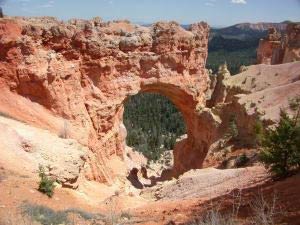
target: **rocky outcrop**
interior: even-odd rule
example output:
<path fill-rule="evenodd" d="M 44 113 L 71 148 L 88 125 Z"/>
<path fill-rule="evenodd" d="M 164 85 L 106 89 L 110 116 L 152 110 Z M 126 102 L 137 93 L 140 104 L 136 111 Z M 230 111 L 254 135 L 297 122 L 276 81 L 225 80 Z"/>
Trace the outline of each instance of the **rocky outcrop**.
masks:
<path fill-rule="evenodd" d="M 89 148 L 89 152 L 84 172 L 87 178 L 103 182 L 111 182 L 120 172 L 120 165 L 115 161 L 124 162 L 126 130 L 122 122 L 124 108 L 123 103 L 132 95 L 142 92 L 152 92 L 159 93 L 169 98 L 182 113 L 187 127 L 187 138 L 178 143 L 175 150 L 174 163 L 174 173 L 177 174 L 192 168 L 201 168 L 203 160 L 213 137 L 214 121 L 212 114 L 209 110 L 205 110 L 200 113 L 197 109 L 202 108 L 205 103 L 205 93 L 208 88 L 209 80 L 205 68 L 209 27 L 206 23 L 199 23 L 191 25 L 189 30 L 185 30 L 178 24 L 174 22 L 165 23 L 160 21 L 148 28 L 132 24 L 126 21 L 103 22 L 99 17 L 89 21 L 81 20 L 72 20 L 68 22 L 62 22 L 52 18 L 5 18 L 0 20 L 0 89 L 10 94 L 0 97 L 1 105 L 0 111 L 8 112 L 13 116 L 23 121 L 33 125 L 48 129 L 59 134 L 64 130 L 63 135 L 77 140 Z M 14 96 L 13 100 L 7 96 Z M 114 163 L 109 163 L 112 158 Z"/>
<path fill-rule="evenodd" d="M 0 165 L 7 170 L 15 171 L 25 176 L 32 176 L 32 173 L 37 171 L 40 165 L 44 167 L 45 171 L 54 179 L 60 183 L 63 187 L 77 188 L 79 183 L 81 170 L 83 171 L 88 154 L 87 148 L 79 144 L 76 140 L 59 138 L 58 136 L 45 130 L 33 127 L 11 118 L 6 118 L 8 115 L 0 115 L 0 127 L 1 131 L 0 136 L 0 155 L 1 153 Z"/>
<path fill-rule="evenodd" d="M 213 106 L 224 102 L 227 94 L 226 85 L 225 83 L 227 79 L 228 79 L 232 76 L 231 75 L 227 67 L 227 64 L 225 63 L 219 67 L 218 73 L 216 75 L 212 75 L 210 76 L 212 80 L 211 84 L 215 84 L 212 86 L 211 85 L 212 93 L 211 97 L 209 100 L 207 104 L 208 107 L 212 107 Z"/>
<path fill-rule="evenodd" d="M 277 64 L 281 61 L 282 61 L 283 56 L 283 52 L 281 48 L 281 34 L 274 28 L 270 28 L 268 31 L 268 36 L 265 38 L 260 40 L 259 45 L 257 51 L 257 63 L 260 64 Z"/>
<path fill-rule="evenodd" d="M 283 61 L 283 63 L 291 62 L 296 61 L 300 61 L 300 23 L 296 24 L 292 24 L 287 27 L 286 34 L 287 35 L 286 38 L 285 43 L 286 41 L 285 47 L 285 51 Z"/>
<path fill-rule="evenodd" d="M 291 23 L 287 25 L 285 33 L 283 37 L 275 28 L 270 28 L 268 36 L 265 38 L 260 40 L 258 49 L 257 50 L 257 64 L 270 64 L 272 65 L 297 61 L 300 61 L 300 24 L 295 23 Z"/>
<path fill-rule="evenodd" d="M 279 122 L 280 109 L 288 109 L 289 104 L 289 100 L 294 98 L 300 95 L 300 78 L 299 74 L 300 68 L 300 62 L 294 62 L 277 65 L 256 65 L 250 66 L 243 72 L 234 76 L 223 76 L 226 72 L 225 66 L 221 66 L 218 73 L 219 79 L 216 85 L 212 96 L 207 105 L 214 114 L 222 121 L 216 133 L 217 141 L 221 139 L 228 131 L 228 127 L 231 117 L 235 117 L 238 130 L 238 135 L 237 139 L 246 146 L 253 146 L 255 142 L 253 129 L 258 119 L 262 121 L 267 125 L 271 125 Z M 223 74 L 221 77 L 219 74 Z"/>

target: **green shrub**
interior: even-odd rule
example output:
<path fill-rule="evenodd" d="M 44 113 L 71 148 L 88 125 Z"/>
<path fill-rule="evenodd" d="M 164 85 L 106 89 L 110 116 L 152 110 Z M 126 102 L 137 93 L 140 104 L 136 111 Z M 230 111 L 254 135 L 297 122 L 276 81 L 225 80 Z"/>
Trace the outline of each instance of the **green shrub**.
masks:
<path fill-rule="evenodd" d="M 234 140 L 238 137 L 239 133 L 237 124 L 236 119 L 237 118 L 233 115 L 232 115 L 229 120 L 229 123 L 227 133 L 225 134 L 225 138 L 231 139 Z"/>
<path fill-rule="evenodd" d="M 300 119 L 299 121 L 300 113 L 300 98 L 296 98 L 296 99 L 290 102 L 290 109 L 294 112 L 294 116 L 289 116 L 286 111 L 282 110 L 281 111 L 279 124 L 275 128 L 271 129 L 266 129 L 263 134 L 262 145 L 262 150 L 260 154 L 260 159 L 271 172 L 280 177 L 284 177 L 288 175 L 292 170 L 299 169 L 300 165 Z"/>
<path fill-rule="evenodd" d="M 254 134 L 254 145 L 259 146 L 261 146 L 263 138 L 264 138 L 264 132 L 265 130 L 263 124 L 261 120 L 257 119 L 255 123 L 253 128 Z"/>
<path fill-rule="evenodd" d="M 235 159 L 235 167 L 239 167 L 237 168 L 245 166 L 249 161 L 250 160 L 246 154 L 245 153 L 241 155 Z"/>
<path fill-rule="evenodd" d="M 54 189 L 55 187 L 54 183 L 55 181 L 47 176 L 45 173 L 44 167 L 40 165 L 39 168 L 39 173 L 40 181 L 38 190 L 42 193 L 46 194 L 48 197 L 52 197 L 54 193 Z"/>

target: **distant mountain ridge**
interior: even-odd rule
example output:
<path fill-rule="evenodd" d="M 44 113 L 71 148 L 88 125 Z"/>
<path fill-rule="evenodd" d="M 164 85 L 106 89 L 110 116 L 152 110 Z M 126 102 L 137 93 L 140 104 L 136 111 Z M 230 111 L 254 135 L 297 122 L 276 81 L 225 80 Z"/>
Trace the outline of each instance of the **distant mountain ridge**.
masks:
<path fill-rule="evenodd" d="M 267 36 L 269 28 L 274 27 L 280 32 L 285 32 L 286 28 L 290 21 L 286 21 L 279 23 L 242 23 L 227 27 L 223 28 L 211 28 L 209 42 L 209 46 L 208 50 L 209 52 L 207 62 L 207 68 L 212 69 L 214 73 L 218 70 L 219 65 L 226 61 L 228 64 L 229 69 L 232 74 L 237 74 L 239 70 L 242 65 L 251 65 L 256 63 L 256 50 L 258 46 L 260 39 Z"/>
<path fill-rule="evenodd" d="M 241 40 L 262 38 L 266 35 L 269 28 L 273 27 L 282 32 L 286 29 L 287 24 L 291 23 L 291 21 L 283 21 L 285 22 L 277 23 L 270 23 L 266 22 L 256 23 L 242 23 L 223 28 L 217 28 L 219 29 L 213 28 L 211 30 L 211 38 L 212 38 L 216 36 L 220 36 L 226 39 L 237 39 Z"/>
<path fill-rule="evenodd" d="M 224 31 L 234 29 L 250 30 L 265 31 L 272 27 L 274 27 L 279 30 L 284 30 L 286 27 L 289 22 L 290 24 L 290 21 L 284 21 L 286 22 L 276 23 L 269 23 L 265 22 L 259 23 L 243 23 L 237 24 L 226 28 L 220 29 Z"/>
<path fill-rule="evenodd" d="M 292 23 L 291 21 L 282 21 L 284 22 L 277 23 L 271 22 L 249 23 L 241 23 L 226 27 L 218 28 L 212 27 L 211 29 L 210 36 L 210 40 L 217 36 L 226 39 L 236 39 L 240 40 L 259 39 L 267 35 L 267 32 L 269 28 L 273 27 L 277 29 L 278 31 L 283 32 L 286 28 L 287 24 Z M 191 24 L 181 24 L 181 26 L 185 29 L 189 29 L 190 25 Z M 152 25 L 151 23 L 139 23 L 140 25 L 148 27 Z"/>

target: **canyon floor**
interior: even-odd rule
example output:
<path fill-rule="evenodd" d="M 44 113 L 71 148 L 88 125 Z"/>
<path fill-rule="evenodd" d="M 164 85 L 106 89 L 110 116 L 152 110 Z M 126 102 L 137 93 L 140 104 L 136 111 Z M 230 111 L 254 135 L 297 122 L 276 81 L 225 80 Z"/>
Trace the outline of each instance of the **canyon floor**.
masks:
<path fill-rule="evenodd" d="M 38 178 L 34 179 L 16 172 L 4 170 L 1 166 L 1 180 L 0 191 L 1 195 L 0 206 L 1 221 L 5 224 L 32 224 L 24 222 L 21 210 L 24 207 L 37 206 L 41 206 L 58 211 L 67 211 L 74 212 L 76 223 L 73 224 L 185 224 L 201 216 L 205 211 L 210 209 L 212 206 L 230 208 L 232 204 L 239 197 L 237 194 L 240 190 L 242 194 L 241 203 L 241 213 L 245 215 L 254 196 L 262 194 L 271 202 L 274 192 L 279 199 L 277 203 L 285 211 L 284 216 L 288 224 L 298 224 L 297 219 L 300 215 L 299 207 L 300 203 L 298 196 L 299 193 L 298 188 L 300 184 L 299 175 L 293 177 L 281 182 L 274 183 L 269 180 L 263 168 L 259 166 L 250 168 L 221 171 L 214 169 L 210 169 L 191 171 L 181 177 L 177 180 L 163 183 L 153 188 L 145 188 L 139 196 L 137 189 L 135 194 L 127 194 L 123 192 L 116 193 L 116 189 L 121 187 L 117 185 L 107 186 L 91 182 L 84 183 L 78 191 L 62 188 L 56 188 L 54 197 L 51 199 L 37 191 Z M 85 219 L 77 212 L 84 212 L 89 215 L 91 219 Z M 98 222 L 92 223 L 91 220 Z M 172 220 L 177 222 L 170 223 Z"/>

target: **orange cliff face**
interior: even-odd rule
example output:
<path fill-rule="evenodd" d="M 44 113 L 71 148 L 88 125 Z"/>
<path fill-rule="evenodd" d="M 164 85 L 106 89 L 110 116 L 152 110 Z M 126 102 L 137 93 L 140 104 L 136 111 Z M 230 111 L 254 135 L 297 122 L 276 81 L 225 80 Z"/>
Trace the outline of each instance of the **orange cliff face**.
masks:
<path fill-rule="evenodd" d="M 296 23 L 298 24 L 292 24 L 288 26 L 286 31 L 287 35 L 287 38 L 285 52 L 283 60 L 283 63 L 291 62 L 296 61 L 300 61 L 300 23 Z"/>
<path fill-rule="evenodd" d="M 208 88 L 209 80 L 205 67 L 207 52 L 209 26 L 203 22 L 191 25 L 189 30 L 184 29 L 174 22 L 165 23 L 160 21 L 148 28 L 132 24 L 126 21 L 103 22 L 98 18 L 89 21 L 83 20 L 73 20 L 65 23 L 52 18 L 2 18 L 0 22 L 0 85 L 2 92 L 7 93 L 0 97 L 1 111 L 8 113 L 12 116 L 33 125 L 48 129 L 57 133 L 65 127 L 68 137 L 76 139 L 90 150 L 84 172 L 88 179 L 104 182 L 109 182 L 120 172 L 111 161 L 123 163 L 125 152 L 125 144 L 126 130 L 123 124 L 123 104 L 127 98 L 140 92 L 152 92 L 159 93 L 169 98 L 178 108 L 182 113 L 187 126 L 187 138 L 178 143 L 175 150 L 175 158 L 174 173 L 178 174 L 193 168 L 200 168 L 213 138 L 212 132 L 214 124 L 209 113 L 203 113 L 199 116 L 196 109 L 205 105 L 205 93 Z"/>
<path fill-rule="evenodd" d="M 267 64 L 272 65 L 292 62 L 300 60 L 300 23 L 292 23 L 287 25 L 285 33 L 283 37 L 275 28 L 270 28 L 268 35 L 266 38 L 260 40 L 258 49 L 257 50 L 257 64 Z"/>

